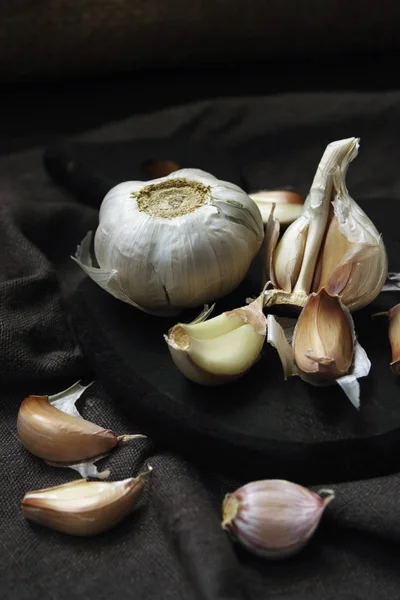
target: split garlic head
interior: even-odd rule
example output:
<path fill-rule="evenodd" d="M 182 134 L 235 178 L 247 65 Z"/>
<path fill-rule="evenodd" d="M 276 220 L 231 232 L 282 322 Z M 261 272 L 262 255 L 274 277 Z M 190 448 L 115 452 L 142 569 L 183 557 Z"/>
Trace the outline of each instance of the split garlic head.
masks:
<path fill-rule="evenodd" d="M 99 268 L 93 266 L 90 256 L 90 239 L 86 238 L 78 249 L 75 259 L 90 277 L 114 296 L 149 313 L 163 315 L 174 314 L 185 308 L 195 307 L 215 300 L 233 291 L 243 280 L 253 259 L 261 246 L 264 234 L 263 223 L 260 211 L 255 202 L 238 186 L 220 180 L 208 173 L 195 169 L 181 169 L 167 176 L 147 182 L 124 182 L 111 189 L 102 202 L 94 244 L 95 254 Z"/>

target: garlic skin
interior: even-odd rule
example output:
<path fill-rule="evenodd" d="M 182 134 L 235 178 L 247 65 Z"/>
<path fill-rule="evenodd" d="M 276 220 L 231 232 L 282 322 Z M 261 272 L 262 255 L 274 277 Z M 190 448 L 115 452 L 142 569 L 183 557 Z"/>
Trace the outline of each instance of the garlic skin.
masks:
<path fill-rule="evenodd" d="M 272 235 L 265 242 L 272 260 L 267 266 L 266 279 L 272 282 L 276 289 L 266 291 L 266 305 L 287 304 L 303 307 L 310 293 L 317 292 L 325 287 L 329 293 L 340 295 L 343 302 L 351 311 L 359 310 L 374 300 L 382 289 L 387 276 L 388 264 L 386 252 L 382 238 L 369 218 L 349 195 L 345 181 L 348 167 L 357 155 L 359 146 L 359 138 L 348 138 L 328 145 L 321 159 L 301 215 L 284 233 L 277 245 Z"/>
<path fill-rule="evenodd" d="M 391 347 L 392 353 L 392 359 L 391 366 L 392 370 L 395 375 L 400 375 L 400 304 L 397 304 L 388 311 L 389 325 L 389 339 Z"/>
<path fill-rule="evenodd" d="M 350 370 L 353 362 L 354 348 L 354 338 L 351 317 L 338 296 L 332 296 L 323 288 L 319 293 L 310 295 L 298 319 L 294 332 L 293 343 L 294 359 L 302 377 L 307 380 L 324 381 L 335 380 L 347 374 Z"/>
<path fill-rule="evenodd" d="M 313 492 L 301 486 L 285 480 L 262 480 L 248 483 L 234 492 L 226 496 L 223 503 L 223 514 L 222 527 L 231 533 L 233 537 L 254 554 L 267 558 L 283 558 L 293 555 L 305 546 L 315 531 L 326 507 L 334 497 L 334 491 L 321 489 L 320 493 L 326 494 L 324 498 Z"/>
<path fill-rule="evenodd" d="M 304 199 L 297 193 L 287 190 L 264 190 L 248 194 L 256 203 L 260 210 L 264 223 L 267 224 L 273 206 L 275 203 L 275 217 L 279 222 L 282 227 L 286 227 L 296 220 L 302 213 L 304 205 Z"/>
<path fill-rule="evenodd" d="M 25 448 L 34 455 L 39 457 L 55 466 L 68 466 L 87 476 L 98 476 L 96 467 L 92 464 L 85 467 L 83 463 L 104 456 L 121 443 L 137 438 L 147 437 L 140 434 L 117 436 L 112 432 L 82 418 L 75 405 L 76 401 L 89 386 L 82 386 L 78 381 L 65 391 L 52 396 L 39 396 L 31 395 L 24 399 L 19 410 L 17 420 L 17 429 L 18 435 Z"/>
<path fill-rule="evenodd" d="M 190 324 L 179 323 L 170 329 L 165 337 L 173 360 L 178 369 L 190 380 L 196 383 L 204 385 L 220 385 L 231 382 L 243 375 L 251 368 L 258 358 L 264 343 L 266 335 L 267 320 L 263 313 L 263 293 L 258 298 L 249 304 L 240 308 L 225 312 L 207 321 L 206 319 L 210 311 L 207 311 Z"/>
<path fill-rule="evenodd" d="M 244 278 L 253 259 L 261 246 L 264 234 L 261 213 L 255 202 L 239 186 L 219 180 L 210 174 L 197 169 L 180 169 L 168 175 L 149 182 L 134 181 L 121 183 L 109 191 L 101 204 L 98 227 L 95 235 L 94 248 L 99 267 L 94 266 L 90 254 L 90 236 L 85 238 L 77 251 L 75 260 L 88 275 L 105 290 L 121 300 L 151 314 L 160 315 L 173 315 L 185 308 L 196 307 L 226 295 L 235 289 Z"/>
<path fill-rule="evenodd" d="M 100 534 L 112 528 L 126 517 L 131 511 L 137 502 L 143 489 L 145 476 L 151 471 L 151 466 L 148 471 L 141 474 L 137 477 L 114 482 L 78 480 L 65 484 L 45 489 L 28 492 L 24 497 L 21 504 L 22 511 L 25 518 L 42 525 L 61 532 L 77 536 L 92 536 Z"/>

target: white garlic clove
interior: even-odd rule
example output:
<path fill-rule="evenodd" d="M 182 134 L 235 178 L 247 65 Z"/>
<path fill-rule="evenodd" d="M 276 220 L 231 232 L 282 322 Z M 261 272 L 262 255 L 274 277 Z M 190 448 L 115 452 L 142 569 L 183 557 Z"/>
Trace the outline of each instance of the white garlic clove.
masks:
<path fill-rule="evenodd" d="M 327 505 L 334 497 L 334 492 L 330 490 L 323 490 L 325 498 L 301 486 L 285 480 L 262 480 L 252 482 L 247 484 L 225 497 L 223 504 L 223 514 L 222 527 L 230 532 L 233 537 L 253 553 L 266 558 L 284 558 L 297 552 L 306 545 L 316 529 Z"/>
<path fill-rule="evenodd" d="M 288 235 L 284 235 L 279 242 L 274 253 L 274 276 L 280 289 L 289 292 L 293 291 L 301 269 L 306 245 L 309 227 L 307 219 L 299 218 L 289 226 L 287 231 Z"/>
<path fill-rule="evenodd" d="M 263 294 L 249 305 L 224 313 L 209 320 L 189 324 L 179 323 L 170 329 L 165 337 L 173 360 L 178 369 L 190 380 L 203 385 L 220 385 L 234 380 L 241 376 L 251 368 L 258 358 L 264 343 L 266 335 L 266 318 L 263 313 Z"/>
<path fill-rule="evenodd" d="M 261 247 L 264 235 L 262 218 L 256 203 L 242 190 L 233 184 L 219 180 L 210 174 L 197 169 L 182 169 L 150 182 L 124 182 L 111 189 L 102 202 L 94 243 L 95 255 L 100 268 L 93 267 L 89 254 L 87 241 L 78 249 L 76 260 L 90 277 L 116 297 L 146 312 L 159 315 L 173 315 L 185 308 L 196 307 L 224 296 L 234 290 L 244 278 L 253 259 Z"/>
<path fill-rule="evenodd" d="M 389 339 L 391 347 L 392 355 L 391 367 L 393 371 L 396 375 L 400 375 L 400 304 L 397 304 L 388 311 L 389 323 Z"/>
<path fill-rule="evenodd" d="M 46 461 L 53 466 L 70 467 L 78 471 L 81 475 L 102 477 L 107 472 L 99 473 L 94 463 L 102 458 L 118 445 L 132 439 L 147 437 L 140 434 L 117 436 L 112 432 L 82 418 L 75 404 L 82 394 L 89 386 L 83 386 L 78 382 L 68 389 L 53 396 L 29 396 L 22 401 L 18 414 L 17 421 L 18 436 L 28 451 Z"/>
<path fill-rule="evenodd" d="M 264 223 L 267 224 L 273 207 L 275 204 L 275 210 L 274 215 L 282 227 L 287 227 L 300 216 L 303 210 L 304 200 L 299 194 L 288 190 L 264 190 L 249 194 L 249 195 L 256 203 L 260 210 Z"/>
<path fill-rule="evenodd" d="M 126 517 L 132 510 L 139 498 L 144 486 L 144 478 L 151 470 L 150 466 L 148 471 L 141 474 L 137 477 L 114 482 L 77 480 L 66 484 L 40 490 L 28 492 L 23 499 L 21 505 L 24 517 L 32 521 L 55 530 L 75 536 L 91 536 L 100 534 L 112 528 Z"/>

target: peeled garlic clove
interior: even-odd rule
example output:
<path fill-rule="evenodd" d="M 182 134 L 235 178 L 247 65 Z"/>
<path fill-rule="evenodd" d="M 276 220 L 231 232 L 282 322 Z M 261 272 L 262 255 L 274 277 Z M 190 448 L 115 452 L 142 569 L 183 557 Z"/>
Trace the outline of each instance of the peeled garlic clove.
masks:
<path fill-rule="evenodd" d="M 338 296 L 332 296 L 323 289 L 317 294 L 311 294 L 300 315 L 295 329 L 293 341 L 294 358 L 303 378 L 319 381 L 334 380 L 348 373 L 353 363 L 354 348 L 353 331 L 348 312 L 345 311 Z"/>
<path fill-rule="evenodd" d="M 334 184 L 336 192 L 333 204 L 334 214 L 331 219 L 323 248 L 320 277 L 316 289 L 326 288 L 328 292 L 340 295 L 343 303 L 352 311 L 360 309 L 372 302 L 382 289 L 388 273 L 388 262 L 385 247 L 381 236 L 371 221 L 350 196 L 346 187 L 344 174 L 340 169 L 336 169 L 334 176 Z"/>
<path fill-rule="evenodd" d="M 321 489 L 320 493 L 324 492 L 325 498 L 301 486 L 285 480 L 263 480 L 249 483 L 240 488 L 233 493 L 226 496 L 223 503 L 223 516 L 222 527 L 227 530 L 242 544 L 253 553 L 266 558 L 284 558 L 295 553 L 305 546 L 316 529 L 327 505 L 334 497 L 334 491 Z"/>
<path fill-rule="evenodd" d="M 170 329 L 165 337 L 173 360 L 178 369 L 189 379 L 203 385 L 220 385 L 236 379 L 244 374 L 255 363 L 262 349 L 266 335 L 266 318 L 263 313 L 263 294 L 246 306 L 224 313 L 207 321 L 197 322 L 190 324 L 179 323 Z"/>
<path fill-rule="evenodd" d="M 77 536 L 93 536 L 104 532 L 112 528 L 129 514 L 137 502 L 144 487 L 144 479 L 151 469 L 137 477 L 114 482 L 77 480 L 66 484 L 40 490 L 28 492 L 22 500 L 22 511 L 25 518 L 58 531 Z"/>
<path fill-rule="evenodd" d="M 400 303 L 388 310 L 389 324 L 389 337 L 392 353 L 392 358 L 391 367 L 393 371 L 396 375 L 400 375 Z"/>
<path fill-rule="evenodd" d="M 226 295 L 235 289 L 244 278 L 253 259 L 260 249 L 264 234 L 262 218 L 256 203 L 238 186 L 219 180 L 210 174 L 197 169 L 180 169 L 166 176 L 150 181 L 123 182 L 109 191 L 102 203 L 94 243 L 94 251 L 99 266 L 94 266 L 90 253 L 90 238 L 86 238 L 78 248 L 75 260 L 96 283 L 115 297 L 150 314 L 161 315 L 174 315 L 184 308 L 197 307 Z"/>
<path fill-rule="evenodd" d="M 33 454 L 47 461 L 73 467 L 73 463 L 79 463 L 108 453 L 121 442 L 138 436 L 123 436 L 117 437 L 112 431 L 103 428 L 82 418 L 74 404 L 88 386 L 81 386 L 78 381 L 69 389 L 53 396 L 39 396 L 31 395 L 24 399 L 18 412 L 17 425 L 18 436 L 27 450 Z"/>
<path fill-rule="evenodd" d="M 264 224 L 267 223 L 273 206 L 275 203 L 275 217 L 283 227 L 288 226 L 301 215 L 304 204 L 304 198 L 298 194 L 294 192 L 286 190 L 263 190 L 248 195 L 254 200 L 260 210 Z"/>

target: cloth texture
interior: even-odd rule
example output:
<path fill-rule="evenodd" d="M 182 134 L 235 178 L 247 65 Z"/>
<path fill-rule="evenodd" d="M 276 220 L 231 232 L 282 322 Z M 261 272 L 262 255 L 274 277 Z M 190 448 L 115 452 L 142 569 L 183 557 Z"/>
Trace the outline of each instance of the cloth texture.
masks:
<path fill-rule="evenodd" d="M 311 543 L 298 556 L 282 561 L 265 561 L 232 543 L 220 526 L 222 497 L 244 483 L 197 467 L 165 447 L 156 446 L 150 438 L 122 446 L 100 465 L 112 469 L 112 480 L 133 476 L 150 463 L 154 470 L 137 509 L 114 530 L 93 539 L 74 538 L 25 522 L 19 504 L 26 491 L 63 483 L 78 477 L 72 470 L 51 468 L 22 448 L 15 429 L 19 404 L 28 394 L 51 394 L 61 391 L 79 379 L 88 382 L 95 376 L 90 367 L 90 356 L 82 355 L 67 308 L 83 275 L 69 257 L 88 230 L 97 227 L 98 211 L 57 187 L 46 174 L 42 160 L 44 147 L 0 158 L 0 422 L 1 444 L 0 567 L 1 597 L 7 600 L 92 598 L 98 600 L 120 598 L 191 600 L 308 600 L 312 599 L 385 600 L 400 598 L 400 576 L 398 565 L 400 542 L 400 478 L 398 474 L 334 484 L 322 480 L 314 489 L 331 486 L 337 493 Z M 290 186 L 305 194 L 323 150 L 328 142 L 353 135 L 361 136 L 362 150 L 349 176 L 349 187 L 355 198 L 398 199 L 400 192 L 399 151 L 397 133 L 400 116 L 400 92 L 292 93 L 262 98 L 239 98 L 204 102 L 134 117 L 85 134 L 79 139 L 93 142 L 160 137 L 167 138 L 184 131 L 189 141 L 219 140 L 241 161 L 246 178 L 253 188 Z M 77 404 L 85 417 L 120 434 L 140 432 L 140 425 L 119 412 L 111 397 L 97 380 Z M 265 464 L 265 478 L 269 477 L 269 467 Z"/>
<path fill-rule="evenodd" d="M 0 5 L 0 46 L 6 50 L 0 54 L 0 80 L 29 80 L 47 77 L 61 78 L 157 67 L 204 64 L 229 64 L 293 56 L 303 57 L 341 56 L 354 52 L 362 53 L 399 50 L 398 30 L 400 21 L 400 7 L 392 0 L 383 0 L 378 4 L 369 0 L 324 0 L 307 0 L 300 3 L 295 0 L 190 0 L 107 0 L 43 0 L 39 3 L 28 0 L 1 0 Z"/>

